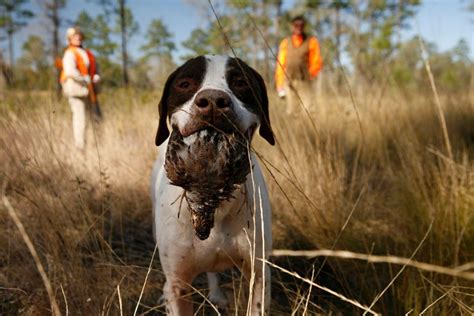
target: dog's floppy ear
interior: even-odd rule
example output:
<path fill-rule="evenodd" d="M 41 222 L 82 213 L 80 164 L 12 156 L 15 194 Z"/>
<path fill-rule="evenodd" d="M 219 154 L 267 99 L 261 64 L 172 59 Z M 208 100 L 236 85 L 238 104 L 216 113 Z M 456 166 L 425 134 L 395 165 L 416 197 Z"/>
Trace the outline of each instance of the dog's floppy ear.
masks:
<path fill-rule="evenodd" d="M 254 75 L 257 80 L 261 97 L 259 108 L 261 118 L 261 124 L 259 130 L 260 136 L 264 138 L 269 144 L 274 145 L 275 143 L 274 135 L 270 124 L 269 107 L 268 97 L 265 83 L 263 79 L 258 72 L 251 68 Z"/>
<path fill-rule="evenodd" d="M 155 144 L 158 146 L 162 144 L 166 140 L 170 134 L 167 124 L 168 106 L 167 101 L 170 91 L 172 83 L 176 77 L 177 71 L 174 71 L 168 78 L 166 82 L 163 90 L 161 99 L 159 103 L 159 123 L 157 132 L 155 140 Z"/>

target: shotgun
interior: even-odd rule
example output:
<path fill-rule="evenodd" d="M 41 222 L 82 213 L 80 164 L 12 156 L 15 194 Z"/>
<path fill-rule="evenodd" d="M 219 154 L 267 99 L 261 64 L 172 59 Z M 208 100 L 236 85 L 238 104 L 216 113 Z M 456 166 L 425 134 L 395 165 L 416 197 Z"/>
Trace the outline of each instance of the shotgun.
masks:
<path fill-rule="evenodd" d="M 92 114 L 92 118 L 95 122 L 100 123 L 103 117 L 98 100 L 96 90 L 96 89 L 91 77 L 91 81 L 88 85 L 89 92 L 90 104 Z"/>

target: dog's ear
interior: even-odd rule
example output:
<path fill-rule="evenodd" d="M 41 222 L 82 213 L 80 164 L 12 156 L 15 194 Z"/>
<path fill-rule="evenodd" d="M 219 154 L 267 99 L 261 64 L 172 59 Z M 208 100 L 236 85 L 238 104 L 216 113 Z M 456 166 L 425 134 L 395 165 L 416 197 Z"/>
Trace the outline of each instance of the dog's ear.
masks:
<path fill-rule="evenodd" d="M 266 87 L 264 80 L 257 71 L 251 68 L 252 71 L 257 81 L 259 87 L 260 97 L 261 95 L 259 107 L 261 124 L 260 125 L 259 132 L 260 136 L 264 138 L 269 144 L 274 145 L 275 143 L 274 134 L 272 130 L 270 122 L 268 97 Z"/>
<path fill-rule="evenodd" d="M 160 145 L 169 137 L 170 133 L 167 124 L 168 106 L 167 101 L 170 91 L 172 83 L 176 77 L 177 71 L 174 71 L 168 78 L 165 84 L 159 104 L 159 123 L 157 132 L 155 140 L 155 143 L 158 147 Z"/>

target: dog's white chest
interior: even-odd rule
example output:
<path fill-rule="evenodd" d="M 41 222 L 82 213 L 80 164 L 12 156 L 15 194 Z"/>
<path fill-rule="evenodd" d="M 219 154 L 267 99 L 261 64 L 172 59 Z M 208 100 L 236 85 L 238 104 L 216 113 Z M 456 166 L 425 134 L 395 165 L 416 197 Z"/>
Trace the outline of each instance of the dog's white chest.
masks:
<path fill-rule="evenodd" d="M 209 237 L 205 240 L 201 240 L 196 237 L 191 222 L 191 216 L 185 199 L 182 198 L 183 189 L 169 184 L 163 170 L 160 170 L 156 179 L 157 183 L 154 190 L 155 234 L 160 250 L 160 256 L 169 256 L 181 258 L 180 264 L 183 268 L 198 271 L 221 271 L 233 266 L 237 262 L 241 262 L 248 253 L 248 239 L 253 230 L 253 218 L 248 206 L 248 196 L 244 185 L 234 193 L 234 198 L 228 201 L 224 201 L 220 207 L 216 210 L 214 226 Z"/>

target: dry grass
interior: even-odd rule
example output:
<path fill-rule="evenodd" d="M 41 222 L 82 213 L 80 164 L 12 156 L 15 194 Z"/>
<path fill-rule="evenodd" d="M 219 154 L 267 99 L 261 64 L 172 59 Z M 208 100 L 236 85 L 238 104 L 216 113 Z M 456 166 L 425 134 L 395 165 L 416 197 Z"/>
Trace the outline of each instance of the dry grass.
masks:
<path fill-rule="evenodd" d="M 261 156 L 269 185 L 273 208 L 275 248 L 296 249 L 341 249 L 376 255 L 396 255 L 447 267 L 458 266 L 474 260 L 474 106 L 465 96 L 441 96 L 454 158 L 449 158 L 431 95 L 408 96 L 374 88 L 356 97 L 360 119 L 359 124 L 350 97 L 334 95 L 322 96 L 311 109 L 311 120 L 306 113 L 288 117 L 283 114 L 284 104 L 272 97 L 272 120 L 278 143 L 275 148 L 256 138 L 253 147 Z M 154 247 L 151 229 L 151 204 L 148 192 L 149 175 L 155 155 L 154 135 L 157 124 L 156 105 L 160 95 L 133 91 L 115 91 L 103 96 L 106 119 L 97 132 L 97 144 L 90 127 L 86 153 L 77 152 L 72 145 L 67 104 L 57 102 L 47 94 L 9 94 L 0 101 L 0 160 L 2 164 L 1 180 L 8 198 L 36 249 L 62 313 L 81 314 L 133 314 L 145 280 L 148 276 L 137 314 L 162 313 L 158 303 L 164 278 L 156 259 L 148 270 Z M 358 308 L 313 286 L 314 282 L 362 305 L 382 314 L 471 314 L 474 303 L 474 286 L 463 279 L 403 266 L 334 258 L 316 259 L 277 257 L 272 262 L 305 278 L 301 280 L 278 269 L 273 269 L 272 314 L 360 314 Z M 49 315 L 51 307 L 47 292 L 29 251 L 6 209 L 2 205 L 0 218 L 0 314 Z M 225 277 L 225 288 L 238 290 L 240 277 L 234 270 Z M 201 315 L 212 310 L 200 294 L 192 296 Z M 205 294 L 207 290 L 204 282 L 198 279 L 194 287 Z"/>

